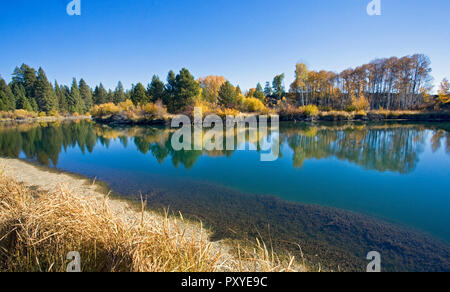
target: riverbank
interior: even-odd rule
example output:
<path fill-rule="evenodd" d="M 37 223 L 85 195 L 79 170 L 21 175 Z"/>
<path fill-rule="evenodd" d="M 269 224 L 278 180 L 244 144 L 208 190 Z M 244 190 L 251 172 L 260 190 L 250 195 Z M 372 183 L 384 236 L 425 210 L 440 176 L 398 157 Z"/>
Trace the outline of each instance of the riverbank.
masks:
<path fill-rule="evenodd" d="M 306 113 L 302 111 L 283 111 L 271 113 L 279 116 L 280 121 L 285 122 L 378 122 L 399 121 L 422 122 L 450 122 L 450 112 L 433 112 L 411 111 L 381 111 L 359 112 L 334 111 L 324 112 L 319 112 L 315 114 Z M 175 115 L 167 115 L 157 118 L 130 118 L 123 114 L 113 114 L 94 118 L 95 122 L 102 124 L 113 125 L 162 125 L 169 126 L 174 116 Z M 244 118 L 259 115 L 256 113 L 240 113 Z M 225 120 L 226 116 L 221 117 Z M 210 113 L 204 113 L 205 116 Z"/>
<path fill-rule="evenodd" d="M 224 242 L 213 242 L 209 240 L 210 233 L 202 228 L 202 224 L 184 220 L 182 216 L 174 218 L 139 209 L 127 202 L 109 198 L 104 188 L 88 179 L 35 166 L 21 160 L 0 158 L 0 251 L 0 271 L 65 271 L 67 265 L 66 254 L 72 251 L 77 251 L 81 254 L 83 271 L 99 272 L 103 271 L 116 272 L 125 271 L 148 272 L 177 271 L 181 272 L 246 271 L 304 271 L 305 267 L 294 264 L 293 259 L 284 261 L 272 256 L 262 244 L 253 253 L 241 248 L 239 257 L 235 256 L 234 248 Z"/>
<path fill-rule="evenodd" d="M 0 123 L 4 124 L 8 124 L 31 123 L 49 123 L 54 122 L 69 121 L 86 120 L 91 119 L 91 116 L 79 115 L 81 116 L 46 116 L 42 117 L 36 116 L 26 116 L 18 117 L 14 116 L 8 117 L 0 117 Z"/>
<path fill-rule="evenodd" d="M 292 121 L 296 122 L 301 121 L 350 121 L 372 122 L 395 121 L 427 122 L 445 122 L 450 121 L 450 112 L 432 112 L 410 111 L 377 111 L 363 112 L 329 111 L 331 112 L 320 112 L 315 115 L 307 115 L 303 113 L 295 113 L 297 112 L 290 113 L 284 112 L 280 113 L 280 121 Z"/>

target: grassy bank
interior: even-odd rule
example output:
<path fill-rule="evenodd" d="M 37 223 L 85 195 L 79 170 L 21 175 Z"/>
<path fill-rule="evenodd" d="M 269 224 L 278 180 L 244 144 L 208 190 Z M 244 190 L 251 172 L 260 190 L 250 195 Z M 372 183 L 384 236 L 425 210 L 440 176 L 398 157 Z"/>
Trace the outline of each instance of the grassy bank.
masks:
<path fill-rule="evenodd" d="M 395 111 L 383 110 L 363 111 L 365 110 L 351 111 L 320 110 L 315 106 L 294 107 L 289 105 L 285 106 L 280 106 L 271 109 L 264 107 L 245 107 L 246 111 L 234 109 L 224 109 L 216 105 L 204 103 L 200 103 L 195 106 L 201 108 L 204 116 L 211 115 L 216 115 L 224 119 L 228 116 L 236 116 L 241 115 L 245 116 L 256 115 L 279 115 L 281 121 L 361 121 L 365 122 L 378 121 L 408 121 L 421 122 L 444 121 L 450 121 L 450 112 L 446 111 Z M 144 106 L 134 106 L 132 102 L 128 101 L 116 105 L 112 103 L 95 106 L 93 112 L 93 117 L 97 122 L 105 124 L 148 125 L 168 125 L 174 116 L 167 113 L 166 109 L 160 104 L 154 104 L 150 103 Z M 194 106 L 187 108 L 181 113 L 193 117 Z"/>
<path fill-rule="evenodd" d="M 295 264 L 293 258 L 282 260 L 265 248 L 264 244 L 257 244 L 251 248 L 235 250 L 223 243 L 213 243 L 208 238 L 208 232 L 199 224 L 185 221 L 182 216 L 174 218 L 145 211 L 144 206 L 140 211 L 125 202 L 109 199 L 94 185 L 85 180 L 60 173 L 48 172 L 18 160 L 0 159 L 1 166 L 0 181 L 0 271 L 5 272 L 27 271 L 48 272 L 65 272 L 68 262 L 65 256 L 72 251 L 78 251 L 81 255 L 83 271 L 104 272 L 163 272 L 263 271 L 304 271 L 303 267 Z"/>
<path fill-rule="evenodd" d="M 9 112 L 1 111 L 0 114 L 0 122 L 2 123 L 15 122 L 22 123 L 45 122 L 54 122 L 66 120 L 72 120 L 91 119 L 90 115 L 62 115 L 56 114 L 52 115 L 48 115 L 44 113 L 37 113 L 24 110 L 17 110 L 13 111 L 7 111 Z"/>

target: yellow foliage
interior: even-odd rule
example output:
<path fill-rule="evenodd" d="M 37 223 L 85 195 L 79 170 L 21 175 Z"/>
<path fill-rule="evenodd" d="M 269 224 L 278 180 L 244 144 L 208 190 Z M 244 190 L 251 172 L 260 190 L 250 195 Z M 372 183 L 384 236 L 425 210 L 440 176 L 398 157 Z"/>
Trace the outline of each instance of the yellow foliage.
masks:
<path fill-rule="evenodd" d="M 242 101 L 243 109 L 244 111 L 251 112 L 264 112 L 266 109 L 265 105 L 258 99 L 253 97 L 247 98 L 244 97 Z"/>
<path fill-rule="evenodd" d="M 356 115 L 364 116 L 368 116 L 367 115 L 366 111 L 362 110 L 360 110 L 356 112 Z"/>
<path fill-rule="evenodd" d="M 317 116 L 319 114 L 319 110 L 317 106 L 315 105 L 308 105 L 306 106 L 300 107 L 299 110 L 303 112 L 305 115 L 310 116 Z"/>
<path fill-rule="evenodd" d="M 147 105 L 142 106 L 142 111 L 143 109 L 144 114 L 149 115 L 156 115 L 158 113 L 158 109 L 156 105 L 152 103 L 145 104 Z"/>
<path fill-rule="evenodd" d="M 54 117 L 59 117 L 60 115 L 58 111 L 57 110 L 54 110 L 50 111 L 48 115 Z"/>
<path fill-rule="evenodd" d="M 134 109 L 134 105 L 132 101 L 131 100 L 127 100 L 118 104 L 118 107 L 124 111 L 126 111 Z"/>
<path fill-rule="evenodd" d="M 15 119 L 19 119 L 34 118 L 38 115 L 37 114 L 33 112 L 29 112 L 25 110 L 21 109 L 17 110 L 16 110 L 11 114 L 10 118 Z"/>
<path fill-rule="evenodd" d="M 370 104 L 368 100 L 363 96 L 362 95 L 358 98 L 352 98 L 352 105 L 356 112 L 357 111 L 365 111 L 370 109 Z"/>
<path fill-rule="evenodd" d="M 237 116 L 241 113 L 237 110 L 235 109 L 231 109 L 227 108 L 225 109 L 219 109 L 217 114 L 223 118 L 224 118 L 228 116 Z"/>
<path fill-rule="evenodd" d="M 116 114 L 122 111 L 120 107 L 115 105 L 114 103 L 106 103 L 108 104 L 96 105 L 94 106 L 92 114 L 93 114 L 93 116 L 99 117 Z"/>

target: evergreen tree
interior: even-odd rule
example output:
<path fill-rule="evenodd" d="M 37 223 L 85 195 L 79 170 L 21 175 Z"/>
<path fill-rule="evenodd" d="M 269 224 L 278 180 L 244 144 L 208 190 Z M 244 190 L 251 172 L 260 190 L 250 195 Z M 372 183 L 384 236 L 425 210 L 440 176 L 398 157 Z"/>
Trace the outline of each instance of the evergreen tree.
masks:
<path fill-rule="evenodd" d="M 263 102 L 265 102 L 265 95 L 263 91 L 262 85 L 259 83 L 258 83 L 255 90 L 254 95 L 254 97 L 262 101 Z"/>
<path fill-rule="evenodd" d="M 72 84 L 70 92 L 69 99 L 67 100 L 68 104 L 68 108 L 70 113 L 77 113 L 81 114 L 84 113 L 84 107 L 85 109 L 78 85 L 77 81 L 74 77 Z"/>
<path fill-rule="evenodd" d="M 91 89 L 83 79 L 81 79 L 79 83 L 79 89 L 82 101 L 83 101 L 84 105 L 84 112 L 86 112 L 91 111 L 91 110 L 93 106 L 93 98 L 92 91 Z"/>
<path fill-rule="evenodd" d="M 238 95 L 242 94 L 242 92 L 239 85 L 236 87 L 236 92 Z"/>
<path fill-rule="evenodd" d="M 275 76 L 275 77 L 272 84 L 273 90 L 273 96 L 276 100 L 280 100 L 285 94 L 285 88 L 283 84 L 283 83 L 285 76 L 284 74 L 282 74 Z"/>
<path fill-rule="evenodd" d="M 174 111 L 182 110 L 184 108 L 189 104 L 193 103 L 196 98 L 200 97 L 201 91 L 201 87 L 195 79 L 187 69 L 183 68 L 180 72 L 176 77 L 175 85 L 174 106 Z"/>
<path fill-rule="evenodd" d="M 119 103 L 123 102 L 127 99 L 122 82 L 119 81 L 114 93 L 114 103 L 118 104 Z"/>
<path fill-rule="evenodd" d="M 167 93 L 165 88 L 165 84 L 160 80 L 158 76 L 154 75 L 152 79 L 152 81 L 149 85 L 147 91 L 147 95 L 153 103 L 159 100 L 163 101 L 167 99 L 166 98 Z"/>
<path fill-rule="evenodd" d="M 100 83 L 100 85 L 95 88 L 94 93 L 94 101 L 96 105 L 105 104 L 107 101 L 107 92 L 102 83 Z"/>
<path fill-rule="evenodd" d="M 16 106 L 15 98 L 12 91 L 10 87 L 3 78 L 0 77 L 0 110 L 3 111 L 7 111 L 14 110 Z"/>
<path fill-rule="evenodd" d="M 110 88 L 107 93 L 107 103 L 111 103 L 112 102 L 113 104 L 114 100 L 114 93 Z"/>
<path fill-rule="evenodd" d="M 46 75 L 43 69 L 39 67 L 37 79 L 35 83 L 34 93 L 35 95 L 35 99 L 37 103 L 40 112 L 50 113 L 52 111 L 58 111 L 58 102 L 57 97 L 54 90 L 52 86 L 48 80 Z"/>
<path fill-rule="evenodd" d="M 64 96 L 63 100 L 62 98 L 63 108 L 65 113 L 70 113 L 69 106 L 68 102 L 70 98 L 71 92 L 70 88 L 67 86 L 61 86 L 61 90 Z"/>
<path fill-rule="evenodd" d="M 29 100 L 27 99 L 24 86 L 20 83 L 11 83 L 12 91 L 13 95 L 15 96 L 16 102 L 16 109 L 22 109 L 28 111 L 34 111 L 34 110 Z"/>
<path fill-rule="evenodd" d="M 60 86 L 55 80 L 55 84 L 54 86 L 56 95 L 58 100 L 59 110 L 60 113 L 67 113 L 69 112 L 68 108 L 67 99 L 65 92 L 65 90 L 63 86 Z"/>
<path fill-rule="evenodd" d="M 169 112 L 174 112 L 175 110 L 175 106 L 174 102 L 175 98 L 176 78 L 175 72 L 171 70 L 168 74 L 167 78 L 166 91 L 166 95 L 164 100 L 163 98 L 163 104 L 167 107 Z"/>
<path fill-rule="evenodd" d="M 145 104 L 149 102 L 149 99 L 146 92 L 145 87 L 141 84 L 143 83 L 138 83 L 137 85 L 133 87 L 131 94 L 131 99 L 134 104 L 137 105 Z"/>
<path fill-rule="evenodd" d="M 19 85 L 23 86 L 25 96 L 32 108 L 32 110 L 37 112 L 39 109 L 36 101 L 35 90 L 37 80 L 36 73 L 35 69 L 32 68 L 25 64 L 22 64 L 20 68 L 16 67 L 12 75 L 12 85 L 11 83 L 12 88 Z"/>
<path fill-rule="evenodd" d="M 272 90 L 272 86 L 271 88 L 270 82 L 266 82 L 265 89 L 264 88 L 264 93 L 266 97 L 271 97 L 273 93 Z"/>
<path fill-rule="evenodd" d="M 221 87 L 219 91 L 218 101 L 219 105 L 229 108 L 231 108 L 235 107 L 238 95 L 237 91 L 232 84 L 228 81 L 221 86 Z"/>

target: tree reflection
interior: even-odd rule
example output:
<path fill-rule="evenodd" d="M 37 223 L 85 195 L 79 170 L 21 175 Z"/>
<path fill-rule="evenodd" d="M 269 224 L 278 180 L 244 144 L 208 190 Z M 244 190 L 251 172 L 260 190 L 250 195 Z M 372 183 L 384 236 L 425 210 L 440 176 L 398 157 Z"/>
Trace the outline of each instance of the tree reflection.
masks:
<path fill-rule="evenodd" d="M 302 124 L 298 125 L 289 124 L 280 128 L 280 150 L 287 146 L 293 151 L 293 166 L 300 169 L 308 159 L 323 159 L 333 157 L 359 165 L 366 169 L 404 173 L 411 173 L 418 164 L 420 155 L 424 150 L 427 140 L 427 130 L 433 130 L 430 143 L 432 151 L 436 152 L 444 145 L 446 152 L 450 154 L 450 135 L 446 127 L 395 124 L 391 125 L 368 125 L 318 126 Z M 22 154 L 28 159 L 35 160 L 45 165 L 57 165 L 59 160 L 59 154 L 69 148 L 79 148 L 82 153 L 93 153 L 96 144 L 108 148 L 113 140 L 118 141 L 125 149 L 133 142 L 138 151 L 145 155 L 152 155 L 160 163 L 164 163 L 168 158 L 175 167 L 183 166 L 188 169 L 193 168 L 201 156 L 217 157 L 221 156 L 228 157 L 232 156 L 235 151 L 218 150 L 210 151 L 175 151 L 171 145 L 171 140 L 174 130 L 166 128 L 142 127 L 136 127 L 114 128 L 100 125 L 88 121 L 27 125 L 0 128 L 0 155 L 17 158 Z M 247 141 L 259 149 L 258 141 L 268 137 L 257 137 L 257 141 Z"/>

